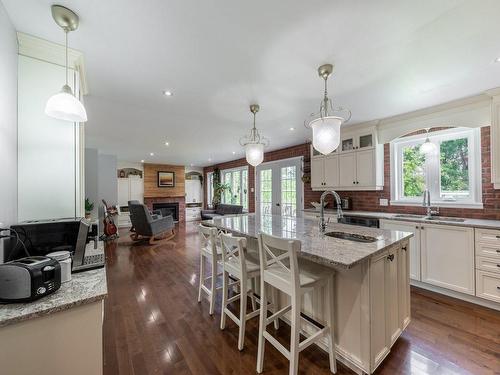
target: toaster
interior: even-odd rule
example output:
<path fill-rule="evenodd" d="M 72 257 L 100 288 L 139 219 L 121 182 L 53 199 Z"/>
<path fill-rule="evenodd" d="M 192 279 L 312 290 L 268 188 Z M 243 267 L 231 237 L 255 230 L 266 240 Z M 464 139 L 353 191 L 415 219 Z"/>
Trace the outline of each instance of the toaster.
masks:
<path fill-rule="evenodd" d="M 60 288 L 61 282 L 61 269 L 58 261 L 44 256 L 32 256 L 1 264 L 0 265 L 0 303 L 31 302 L 54 292 Z"/>

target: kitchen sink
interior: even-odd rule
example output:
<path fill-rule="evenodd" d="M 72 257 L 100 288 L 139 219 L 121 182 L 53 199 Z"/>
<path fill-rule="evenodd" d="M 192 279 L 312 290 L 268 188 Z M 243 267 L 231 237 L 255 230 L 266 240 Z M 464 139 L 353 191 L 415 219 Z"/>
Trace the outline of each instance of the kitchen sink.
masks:
<path fill-rule="evenodd" d="M 377 239 L 373 237 L 356 234 L 351 233 L 334 231 L 335 232 L 328 232 L 324 234 L 327 236 L 357 242 L 369 243 L 378 241 L 377 240 Z"/>
<path fill-rule="evenodd" d="M 457 222 L 463 222 L 466 220 L 462 218 L 449 217 L 439 216 L 433 216 L 431 217 L 425 217 L 424 220 L 433 221 L 440 221 Z"/>

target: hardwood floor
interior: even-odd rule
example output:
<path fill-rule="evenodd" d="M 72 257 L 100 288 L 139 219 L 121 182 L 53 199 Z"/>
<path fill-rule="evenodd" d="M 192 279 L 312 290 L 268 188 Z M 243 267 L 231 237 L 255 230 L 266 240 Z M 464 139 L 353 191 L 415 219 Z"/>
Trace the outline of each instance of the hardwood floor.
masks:
<path fill-rule="evenodd" d="M 145 244 L 133 244 L 125 231 L 117 242 L 107 246 L 107 271 L 109 295 L 105 303 L 104 332 L 104 375 L 195 374 L 255 374 L 257 347 L 258 318 L 248 322 L 244 350 L 240 353 L 237 348 L 238 331 L 236 326 L 230 319 L 224 332 L 219 329 L 220 298 L 213 318 L 208 315 L 208 300 L 197 303 L 197 279 L 199 263 L 198 247 L 199 243 L 196 224 L 180 225 L 173 242 L 156 247 Z M 384 374 L 500 374 L 500 312 L 488 309 L 419 289 L 413 289 L 411 296 L 412 322 L 400 338 L 376 373 Z M 300 354 L 300 374 L 329 374 L 327 354 L 313 345 Z M 264 374 L 288 374 L 288 361 L 270 345 L 266 345 Z M 280 340 L 288 340 L 289 328 L 283 323 L 277 333 Z M 353 374 L 346 367 L 339 364 L 338 374 Z"/>

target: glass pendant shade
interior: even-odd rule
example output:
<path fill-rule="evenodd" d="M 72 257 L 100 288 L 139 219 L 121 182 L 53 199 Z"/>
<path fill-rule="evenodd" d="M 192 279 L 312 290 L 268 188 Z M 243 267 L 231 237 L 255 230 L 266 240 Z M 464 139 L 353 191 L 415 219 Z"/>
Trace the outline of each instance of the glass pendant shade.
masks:
<path fill-rule="evenodd" d="M 245 145 L 246 157 L 247 162 L 254 167 L 262 163 L 262 162 L 264 158 L 264 145 L 260 143 L 247 143 L 249 144 Z"/>
<path fill-rule="evenodd" d="M 329 154 L 339 147 L 340 141 L 340 128 L 344 119 L 336 116 L 329 116 L 327 117 L 319 118 L 310 122 L 310 127 L 312 128 L 313 138 L 312 143 L 314 148 L 321 153 L 325 155 Z"/>
<path fill-rule="evenodd" d="M 425 142 L 420 146 L 420 152 L 425 155 L 427 156 L 436 155 L 437 153 L 437 146 L 433 143 L 430 142 L 429 138 L 427 138 Z"/>
<path fill-rule="evenodd" d="M 73 94 L 71 88 L 65 84 L 60 92 L 50 97 L 46 104 L 45 113 L 49 116 L 61 120 L 73 122 L 87 122 L 87 116 L 86 111 L 83 105 Z"/>

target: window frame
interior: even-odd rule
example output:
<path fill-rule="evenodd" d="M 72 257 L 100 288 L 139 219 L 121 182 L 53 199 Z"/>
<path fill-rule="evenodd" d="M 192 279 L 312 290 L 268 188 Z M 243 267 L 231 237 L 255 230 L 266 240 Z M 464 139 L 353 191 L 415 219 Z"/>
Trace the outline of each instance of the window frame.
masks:
<path fill-rule="evenodd" d="M 240 192 L 240 201 L 244 212 L 248 212 L 249 204 L 249 170 L 248 166 L 243 166 L 239 167 L 225 169 L 220 171 L 221 175 L 221 183 L 225 183 L 226 178 L 225 177 L 227 173 L 239 172 L 240 176 L 240 181 L 242 188 Z M 246 186 L 243 186 L 243 171 L 246 171 L 247 176 L 246 179 Z M 223 193 L 220 201 L 224 204 L 231 204 L 230 202 L 228 203 L 225 202 L 225 196 Z M 245 195 L 244 191 L 246 188 L 246 203 L 244 199 Z"/>
<path fill-rule="evenodd" d="M 429 133 L 429 139 L 439 147 L 440 142 L 460 138 L 468 138 L 469 188 L 470 193 L 469 197 L 461 199 L 451 200 L 441 199 L 440 157 L 438 156 L 433 159 L 426 159 L 425 164 L 429 173 L 425 172 L 425 182 L 426 186 L 430 185 L 431 200 L 432 206 L 463 208 L 483 208 L 482 197 L 481 141 L 480 128 L 470 128 L 459 127 Z M 403 190 L 402 151 L 405 147 L 422 144 L 428 135 L 424 133 L 396 139 L 390 142 L 391 198 L 390 204 L 395 206 L 399 205 L 418 206 L 422 205 L 422 196 L 418 197 L 404 197 L 402 194 Z M 431 179 L 437 182 L 433 184 L 428 184 Z"/>
<path fill-rule="evenodd" d="M 207 179 L 206 183 L 207 189 L 207 207 L 210 206 L 211 208 L 213 199 L 214 194 L 213 183 L 213 177 L 214 173 L 213 171 L 207 173 Z"/>

